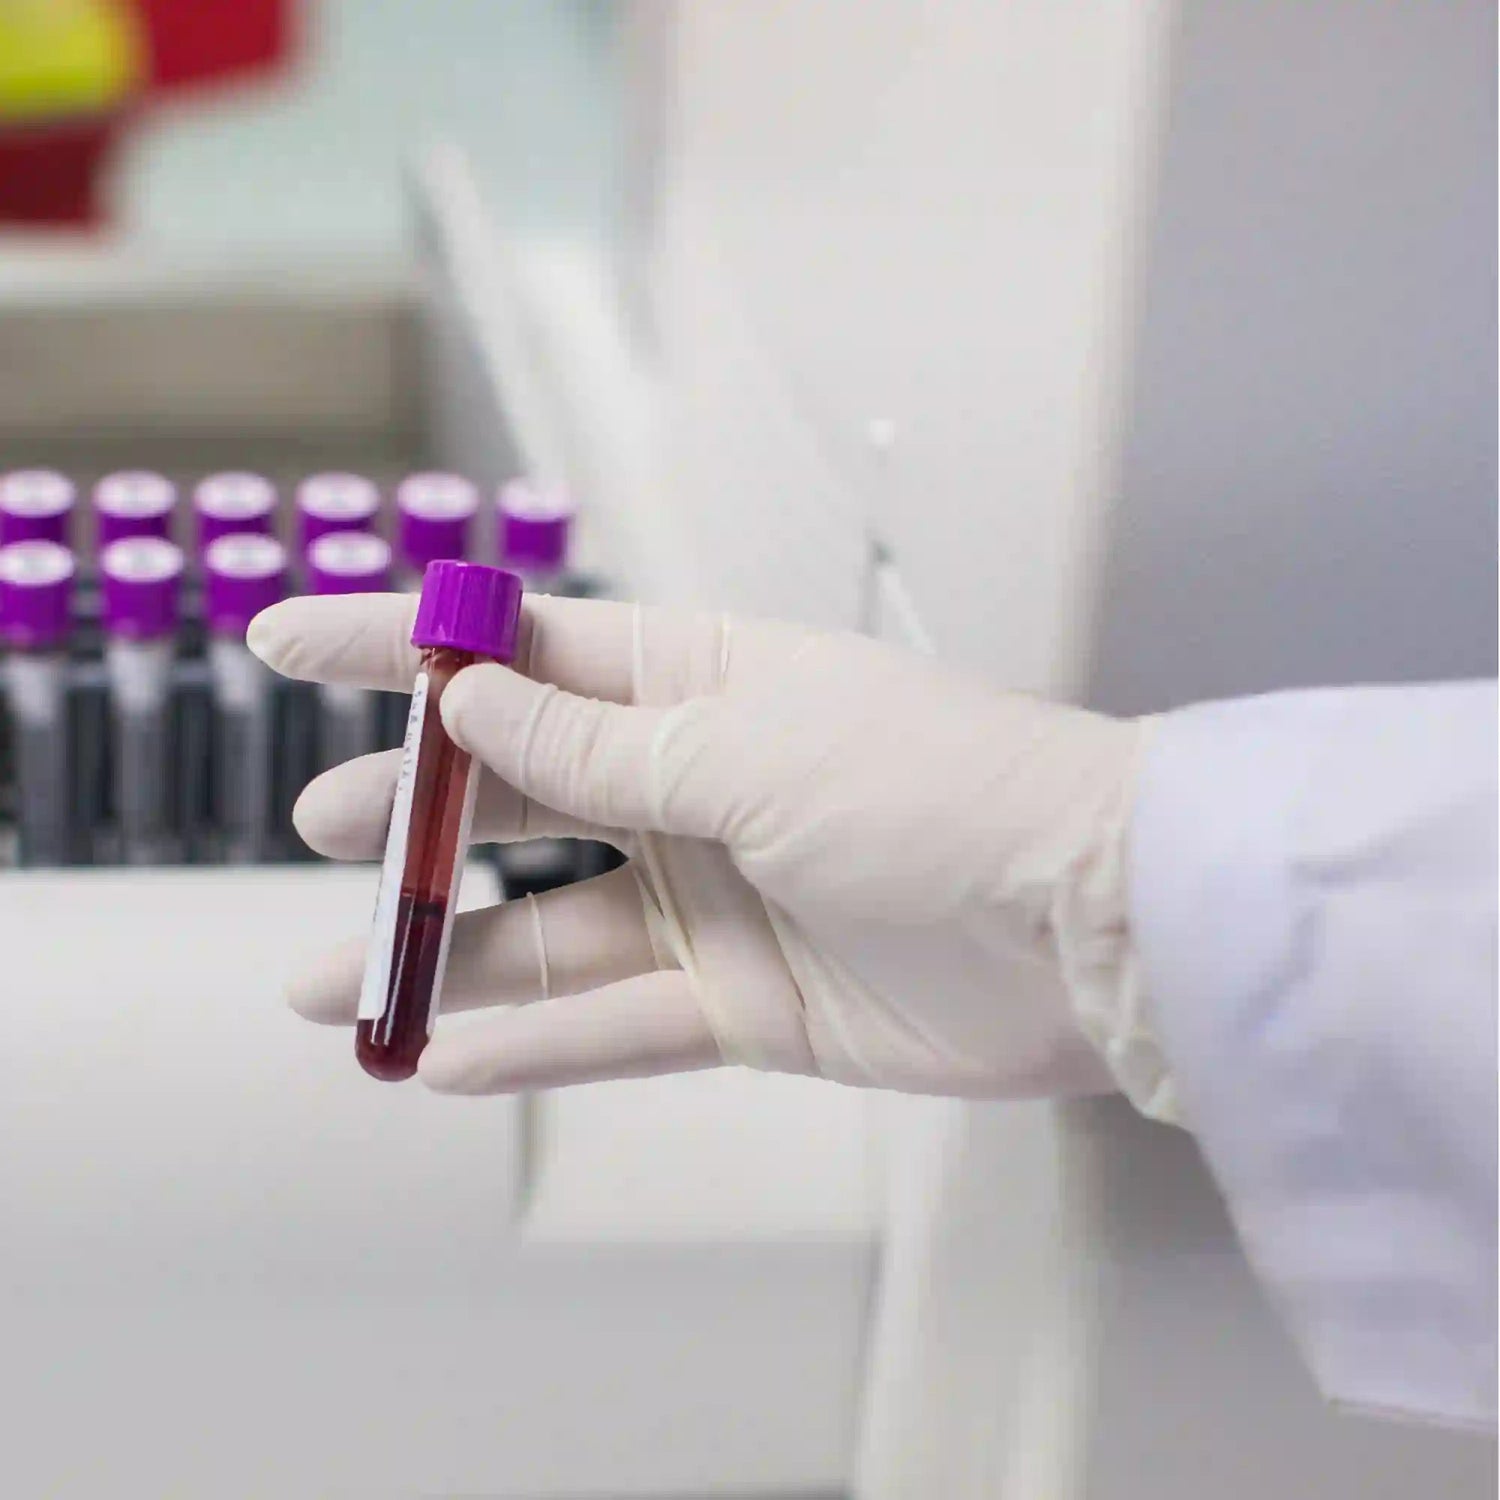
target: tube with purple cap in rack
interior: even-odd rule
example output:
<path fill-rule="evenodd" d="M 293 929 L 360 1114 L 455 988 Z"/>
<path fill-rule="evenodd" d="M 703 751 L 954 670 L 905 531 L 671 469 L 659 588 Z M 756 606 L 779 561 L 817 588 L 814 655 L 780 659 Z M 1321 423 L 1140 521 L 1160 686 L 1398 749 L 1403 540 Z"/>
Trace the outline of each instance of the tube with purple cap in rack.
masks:
<path fill-rule="evenodd" d="M 518 478 L 501 486 L 497 498 L 500 560 L 505 568 L 522 577 L 527 592 L 558 593 L 564 590 L 571 530 L 577 509 L 568 494 L 559 487 L 542 485 Z"/>
<path fill-rule="evenodd" d="M 171 858 L 171 690 L 184 556 L 178 547 L 161 537 L 148 535 L 123 538 L 106 546 L 100 557 L 106 673 L 112 710 L 114 758 L 114 803 L 121 861 L 130 864 L 157 864 Z"/>
<path fill-rule="evenodd" d="M 453 561 L 435 561 L 426 570 L 410 641 L 423 652 L 414 686 L 357 1016 L 356 1059 L 376 1079 L 398 1081 L 413 1076 L 436 1016 L 473 810 L 476 778 L 471 758 L 448 738 L 439 713 L 442 694 L 457 672 L 479 660 L 511 661 L 518 639 L 522 588 L 520 579 L 500 569 Z"/>
<path fill-rule="evenodd" d="M 7 648 L 4 677 L 11 714 L 21 863 L 28 865 L 59 865 L 68 862 L 72 852 L 72 813 L 69 795 L 70 746 L 67 730 L 67 648 L 72 625 L 72 593 L 75 571 L 72 553 L 56 542 L 37 538 L 0 547 L 0 637 Z"/>
<path fill-rule="evenodd" d="M 61 546 L 67 545 L 69 521 L 76 499 L 75 485 L 63 475 L 50 469 L 16 470 L 0 476 L 0 545 L 33 540 L 48 541 Z"/>
<path fill-rule="evenodd" d="M 428 563 L 439 560 L 462 560 L 467 557 L 471 523 L 478 510 L 478 494 L 475 485 L 460 476 L 446 473 L 415 473 L 399 483 L 395 495 L 401 588 L 418 588 Z"/>
<path fill-rule="evenodd" d="M 208 654 L 215 718 L 214 772 L 216 817 L 221 830 L 223 859 L 236 863 L 259 862 L 270 852 L 272 829 L 272 686 L 269 670 L 249 651 L 244 635 L 253 616 L 283 598 L 286 576 L 286 550 L 272 537 L 256 534 L 233 534 L 217 539 L 204 550 L 204 610 L 209 633 Z"/>
<path fill-rule="evenodd" d="M 563 489 L 517 478 L 501 486 L 497 496 L 498 541 L 502 565 L 520 576 L 528 593 L 558 594 L 567 592 L 568 555 L 575 510 L 572 500 Z M 576 879 L 580 848 L 569 840 L 541 839 L 505 846 L 501 852 L 504 884 L 508 894 L 551 888 Z"/>
<path fill-rule="evenodd" d="M 300 529 L 300 542 L 304 553 L 320 536 L 334 532 L 367 531 L 373 528 L 380 510 L 380 492 L 369 479 L 351 473 L 323 473 L 307 477 L 297 485 L 295 501 Z"/>
<path fill-rule="evenodd" d="M 390 588 L 391 550 L 381 538 L 365 532 L 333 532 L 319 537 L 308 549 L 306 559 L 308 587 L 314 594 L 341 594 L 384 591 Z M 376 748 L 376 709 L 372 693 L 346 684 L 320 684 L 319 689 L 319 759 L 324 769 L 368 753 Z"/>
<path fill-rule="evenodd" d="M 206 476 L 195 487 L 192 502 L 197 524 L 197 534 L 200 551 L 222 536 L 240 533 L 270 534 L 273 530 L 277 501 L 276 490 L 269 480 L 258 474 L 239 472 L 224 472 Z"/>
<path fill-rule="evenodd" d="M 116 541 L 138 536 L 169 538 L 177 497 L 176 487 L 161 474 L 149 471 L 123 471 L 107 475 L 98 481 L 93 491 L 97 546 L 101 551 Z"/>

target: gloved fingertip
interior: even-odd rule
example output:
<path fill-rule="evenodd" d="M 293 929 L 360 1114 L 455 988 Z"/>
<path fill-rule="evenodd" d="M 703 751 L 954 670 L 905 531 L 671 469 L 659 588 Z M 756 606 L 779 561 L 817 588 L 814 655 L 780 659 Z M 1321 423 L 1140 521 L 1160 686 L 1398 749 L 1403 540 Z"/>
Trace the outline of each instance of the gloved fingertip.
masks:
<path fill-rule="evenodd" d="M 384 844 L 383 827 L 377 828 L 373 820 L 366 820 L 364 807 L 352 809 L 329 798 L 315 781 L 298 797 L 291 814 L 294 830 L 310 851 L 324 858 L 345 861 L 365 860 L 378 857 Z"/>
<path fill-rule="evenodd" d="M 289 988 L 286 998 L 289 1008 L 302 1019 L 316 1024 L 333 1026 L 353 1024 L 356 1017 L 357 996 L 352 998 L 340 995 L 331 995 L 325 990 L 295 984 Z"/>
<path fill-rule="evenodd" d="M 281 603 L 263 610 L 251 620 L 246 631 L 246 645 L 253 655 L 274 669 L 280 657 L 281 638 L 276 619 L 277 612 L 284 607 Z"/>
<path fill-rule="evenodd" d="M 310 850 L 326 858 L 348 861 L 378 859 L 384 850 L 402 751 L 388 750 L 362 756 L 323 772 L 302 789 L 290 814 L 295 831 Z"/>
<path fill-rule="evenodd" d="M 292 809 L 291 818 L 294 830 L 315 852 L 324 852 L 318 844 L 324 820 L 324 799 L 319 776 L 307 784 L 298 795 Z"/>
<path fill-rule="evenodd" d="M 507 1087 L 503 1081 L 497 1080 L 491 1067 L 478 1065 L 472 1053 L 461 1045 L 435 1040 L 423 1052 L 418 1063 L 418 1078 L 432 1091 L 441 1094 L 475 1096 L 514 1092 L 517 1087 Z"/>
<path fill-rule="evenodd" d="M 479 718 L 483 714 L 485 701 L 500 681 L 515 676 L 499 665 L 488 663 L 480 663 L 459 672 L 443 691 L 440 704 L 442 722 L 451 739 L 462 749 L 478 754 L 480 747 L 475 741 L 481 737 Z"/>
<path fill-rule="evenodd" d="M 289 1007 L 301 1018 L 321 1025 L 352 1025 L 356 1019 L 360 985 L 363 973 L 365 941 L 357 938 L 348 941 L 321 958 L 307 971 L 293 979 L 287 987 L 286 998 Z"/>

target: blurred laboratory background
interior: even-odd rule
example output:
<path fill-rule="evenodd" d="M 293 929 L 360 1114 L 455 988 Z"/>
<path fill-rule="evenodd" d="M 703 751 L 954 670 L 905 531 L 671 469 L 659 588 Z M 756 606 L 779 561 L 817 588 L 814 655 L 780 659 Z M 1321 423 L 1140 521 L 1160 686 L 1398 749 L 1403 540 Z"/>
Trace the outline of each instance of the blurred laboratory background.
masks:
<path fill-rule="evenodd" d="M 410 587 L 432 557 L 508 564 L 537 589 L 792 617 L 938 654 L 998 684 L 1132 713 L 1283 686 L 1493 675 L 1496 669 L 1496 16 L 1489 0 L 1003 0 L 0 0 L 0 932 L 8 1029 L 0 1054 L 0 1486 L 8 1495 L 1028 1497 L 1100 1500 L 1493 1494 L 1492 1440 L 1378 1424 L 1327 1410 L 1251 1274 L 1190 1139 L 1110 1101 L 992 1105 L 895 1098 L 737 1071 L 467 1102 L 369 1083 L 342 1035 L 298 1023 L 279 996 L 300 962 L 369 923 L 377 871 L 315 861 L 291 827 L 295 794 L 321 767 L 401 740 L 405 702 L 272 681 L 243 645 L 252 614 L 288 592 Z M 470 907 L 589 877 L 620 860 L 606 845 L 559 841 L 473 853 L 462 896 Z"/>

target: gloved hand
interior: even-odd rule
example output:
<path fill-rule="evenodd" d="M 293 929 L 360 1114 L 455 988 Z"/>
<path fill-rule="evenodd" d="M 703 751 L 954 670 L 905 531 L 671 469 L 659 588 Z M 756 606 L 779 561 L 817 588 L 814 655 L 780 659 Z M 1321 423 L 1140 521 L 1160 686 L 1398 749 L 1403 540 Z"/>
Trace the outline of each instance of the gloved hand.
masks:
<path fill-rule="evenodd" d="M 1165 1108 L 1164 1069 L 1143 1019 L 1125 915 L 1124 844 L 1144 726 L 992 690 L 923 658 L 854 636 L 601 602 L 529 597 L 516 670 L 484 664 L 463 671 L 443 695 L 447 731 L 485 765 L 473 834 L 476 842 L 562 835 L 599 837 L 623 849 L 630 864 L 588 883 L 456 918 L 443 1011 L 494 1007 L 484 1021 L 439 1025 L 419 1065 L 424 1082 L 446 1092 L 488 1093 L 734 1063 L 914 1092 L 993 1097 L 1098 1092 L 1122 1085 L 1144 1107 Z M 276 670 L 296 678 L 402 690 L 413 680 L 412 597 L 368 595 L 291 599 L 252 624 L 250 647 Z M 388 751 L 333 769 L 308 786 L 295 809 L 297 829 L 316 851 L 369 860 L 382 851 L 400 753 Z M 291 1003 L 311 1020 L 353 1023 L 363 957 L 360 940 L 343 947 L 297 985 Z"/>

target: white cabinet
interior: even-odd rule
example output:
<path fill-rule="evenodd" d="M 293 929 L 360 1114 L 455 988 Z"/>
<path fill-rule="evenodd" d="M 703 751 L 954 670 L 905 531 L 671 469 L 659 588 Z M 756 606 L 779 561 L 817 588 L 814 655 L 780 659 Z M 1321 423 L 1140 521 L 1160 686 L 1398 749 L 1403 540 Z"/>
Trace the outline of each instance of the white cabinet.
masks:
<path fill-rule="evenodd" d="M 702 607 L 793 618 L 828 627 L 854 627 L 869 548 L 858 490 L 825 442 L 826 435 L 784 380 L 783 365 L 749 319 L 743 294 L 708 236 L 683 223 L 665 237 L 658 274 L 671 281 L 671 297 L 658 301 L 656 330 L 663 405 L 663 492 L 686 567 L 672 587 L 672 596 Z"/>
<path fill-rule="evenodd" d="M 374 869 L 13 874 L 0 883 L 0 946 L 6 953 L 6 1045 L 0 1052 L 0 1402 L 6 1411 L 5 1492 L 19 1496 L 432 1494 L 553 1495 L 835 1490 L 852 1451 L 872 1258 L 864 1143 L 798 1081 L 696 1078 L 673 1107 L 646 1082 L 602 1091 L 535 1153 L 520 1101 L 442 1099 L 417 1086 L 375 1085 L 355 1067 L 348 1032 L 300 1023 L 279 999 L 286 977 L 324 944 L 368 926 Z M 680 1162 L 721 1188 L 702 1213 Z M 828 1177 L 849 1181 L 848 1194 L 821 1191 Z M 797 1171 L 772 1170 L 796 1151 Z"/>
<path fill-rule="evenodd" d="M 1148 190 L 1167 7 L 837 0 L 812 8 L 778 0 L 749 7 L 679 7 L 672 112 L 663 177 L 656 302 L 659 319 L 695 335 L 683 369 L 719 371 L 719 430 L 735 419 L 772 454 L 780 427 L 761 433 L 757 395 L 796 414 L 796 447 L 816 454 L 816 467 L 784 462 L 781 476 L 807 514 L 782 509 L 777 540 L 792 557 L 824 511 L 825 470 L 897 564 L 939 650 L 1013 686 L 1069 689 L 1075 684 L 1113 442 L 1122 346 L 1130 322 L 1133 232 Z M 709 258 L 745 333 L 730 344 L 684 309 L 683 263 Z M 763 517 L 709 471 L 698 476 L 701 503 L 762 529 Z M 735 401 L 741 342 L 755 341 L 755 375 Z M 882 461 L 867 441 L 871 420 L 889 421 L 891 441 Z"/>

